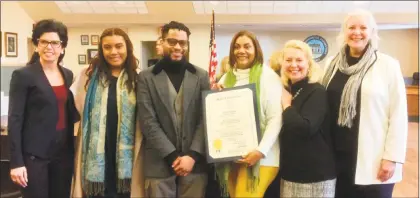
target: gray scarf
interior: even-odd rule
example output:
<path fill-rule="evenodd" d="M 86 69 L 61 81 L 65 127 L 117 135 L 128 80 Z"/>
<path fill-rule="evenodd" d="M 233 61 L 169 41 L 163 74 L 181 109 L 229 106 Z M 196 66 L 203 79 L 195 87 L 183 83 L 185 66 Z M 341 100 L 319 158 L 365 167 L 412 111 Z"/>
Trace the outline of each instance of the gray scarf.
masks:
<path fill-rule="evenodd" d="M 357 93 L 360 86 L 363 78 L 365 74 L 372 64 L 376 61 L 375 56 L 376 58 L 375 48 L 374 50 L 369 42 L 366 51 L 363 56 L 359 61 L 359 62 L 352 66 L 348 66 L 346 51 L 347 45 L 344 46 L 336 57 L 333 59 L 325 73 L 322 83 L 326 88 L 328 84 L 336 67 L 343 73 L 350 76 L 347 82 L 344 87 L 343 92 L 341 96 L 341 101 L 339 110 L 338 125 L 341 126 L 345 126 L 351 128 L 353 124 L 353 120 L 356 114 Z"/>

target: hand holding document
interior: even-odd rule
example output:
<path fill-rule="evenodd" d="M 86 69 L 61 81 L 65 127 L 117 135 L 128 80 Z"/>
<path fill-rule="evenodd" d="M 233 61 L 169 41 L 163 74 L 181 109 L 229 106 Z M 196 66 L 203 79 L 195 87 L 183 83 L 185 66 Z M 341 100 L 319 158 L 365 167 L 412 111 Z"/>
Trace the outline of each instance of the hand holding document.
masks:
<path fill-rule="evenodd" d="M 258 145 L 260 136 L 258 116 L 258 110 L 256 106 L 255 84 L 250 85 L 240 86 L 232 88 L 224 89 L 221 91 L 209 91 L 203 92 L 204 118 L 205 122 L 207 153 L 208 153 L 207 160 L 209 163 L 227 161 L 234 161 L 239 159 L 243 156 L 254 150 Z"/>

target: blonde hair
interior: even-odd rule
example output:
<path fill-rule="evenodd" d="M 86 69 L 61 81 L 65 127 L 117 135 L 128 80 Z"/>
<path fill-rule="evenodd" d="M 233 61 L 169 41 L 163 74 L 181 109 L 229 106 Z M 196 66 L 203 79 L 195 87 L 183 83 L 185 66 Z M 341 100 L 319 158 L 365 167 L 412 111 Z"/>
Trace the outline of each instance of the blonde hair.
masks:
<path fill-rule="evenodd" d="M 283 62 L 284 60 L 284 51 L 288 48 L 297 49 L 302 51 L 305 55 L 308 61 L 308 72 L 307 76 L 309 80 L 309 83 L 316 83 L 321 81 L 323 72 L 319 65 L 313 60 L 312 51 L 308 44 L 302 41 L 298 40 L 291 40 L 287 42 L 286 43 L 282 51 L 283 51 Z M 288 77 L 285 73 L 285 70 L 283 66 L 281 69 L 281 78 L 283 85 L 288 86 L 288 82 L 289 78 Z"/>
<path fill-rule="evenodd" d="M 283 50 L 278 50 L 274 52 L 270 58 L 270 60 L 269 64 L 271 68 L 279 74 L 280 73 L 281 65 L 283 61 Z"/>
<path fill-rule="evenodd" d="M 375 19 L 372 14 L 372 13 L 366 10 L 362 9 L 357 9 L 347 14 L 341 26 L 341 29 L 339 34 L 337 37 L 337 41 L 339 49 L 343 48 L 347 43 L 346 40 L 346 35 L 347 25 L 350 18 L 355 17 L 362 17 L 367 23 L 368 28 L 371 29 L 371 33 L 370 42 L 372 46 L 374 49 L 378 49 L 379 40 L 380 40 L 378 33 L 378 26 Z"/>

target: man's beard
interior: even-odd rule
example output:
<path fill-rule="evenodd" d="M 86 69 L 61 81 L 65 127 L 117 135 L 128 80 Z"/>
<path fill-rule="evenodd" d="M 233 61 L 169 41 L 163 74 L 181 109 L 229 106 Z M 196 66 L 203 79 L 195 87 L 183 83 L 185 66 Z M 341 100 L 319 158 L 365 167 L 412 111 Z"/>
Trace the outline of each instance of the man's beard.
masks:
<path fill-rule="evenodd" d="M 187 57 L 186 59 L 185 53 L 181 53 L 183 54 L 181 60 L 172 60 L 171 55 L 171 53 L 164 53 L 163 58 L 165 60 L 168 62 L 175 63 L 173 64 L 178 64 L 187 62 Z"/>

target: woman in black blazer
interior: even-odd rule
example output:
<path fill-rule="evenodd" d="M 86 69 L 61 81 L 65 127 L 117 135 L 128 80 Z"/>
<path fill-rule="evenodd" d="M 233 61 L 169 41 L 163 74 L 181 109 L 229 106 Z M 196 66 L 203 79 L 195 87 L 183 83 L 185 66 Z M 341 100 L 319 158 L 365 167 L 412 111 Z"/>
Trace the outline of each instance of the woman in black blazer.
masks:
<path fill-rule="evenodd" d="M 79 116 L 75 108 L 73 95 L 69 89 L 73 80 L 73 72 L 59 65 L 64 56 L 64 50 L 68 42 L 67 28 L 63 23 L 52 20 L 42 20 L 35 25 L 32 35 L 32 41 L 36 49 L 27 65 L 13 72 L 10 85 L 10 96 L 8 126 L 8 133 L 10 137 L 11 165 L 10 173 L 12 181 L 23 187 L 23 193 L 24 197 L 48 198 L 69 197 L 72 177 L 74 160 L 73 127 Z"/>
<path fill-rule="evenodd" d="M 328 112 L 328 104 L 326 91 L 324 87 L 318 83 L 321 78 L 321 72 L 319 68 L 312 58 L 312 52 L 310 48 L 306 43 L 296 40 L 291 40 L 285 44 L 281 74 L 282 81 L 286 88 L 282 94 L 282 101 L 283 111 L 282 115 L 283 123 L 280 135 L 280 173 L 281 180 L 280 197 L 334 197 L 336 177 L 332 146 L 331 136 L 329 128 L 330 124 L 330 120 Z"/>

